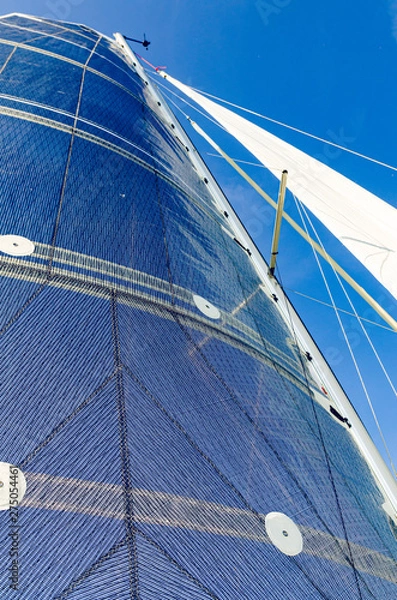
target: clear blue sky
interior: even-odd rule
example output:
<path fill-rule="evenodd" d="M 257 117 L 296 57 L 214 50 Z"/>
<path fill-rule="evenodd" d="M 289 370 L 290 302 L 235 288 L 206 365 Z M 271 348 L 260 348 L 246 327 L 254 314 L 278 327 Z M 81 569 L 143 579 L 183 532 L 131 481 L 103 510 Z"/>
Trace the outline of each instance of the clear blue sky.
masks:
<path fill-rule="evenodd" d="M 132 47 L 156 65 L 167 65 L 169 73 L 184 82 L 370 156 L 397 166 L 397 80 L 395 73 L 397 62 L 397 0 L 363 0 L 323 2 L 315 0 L 37 0 L 2 0 L 2 13 L 21 12 L 84 23 L 109 35 L 117 31 L 133 37 L 141 37 L 144 31 L 152 44 L 146 53 L 138 46 Z M 378 445 L 379 438 L 341 337 L 336 334 L 336 322 L 331 311 L 297 295 L 293 289 L 327 301 L 327 295 L 315 272 L 315 265 L 308 248 L 302 248 L 285 225 L 282 234 L 280 260 L 281 276 L 293 302 L 303 316 Z M 306 151 L 324 158 L 330 165 L 397 207 L 396 174 L 341 152 L 329 151 L 324 144 L 316 143 L 273 125 L 269 130 Z M 363 361 L 363 372 L 388 443 L 397 465 L 397 399 L 383 380 L 364 338 L 351 318 L 344 321 L 356 351 Z M 243 185 L 219 159 L 207 157 L 211 168 L 264 254 L 268 258 L 271 233 L 271 214 L 263 209 L 262 201 Z M 397 303 L 362 271 L 354 260 L 346 256 L 337 243 L 330 241 L 330 249 L 346 269 L 397 317 Z M 397 386 L 397 336 L 372 325 L 369 329 L 392 378 Z M 275 195 L 276 186 L 260 168 L 250 168 L 249 173 Z M 247 159 L 247 154 L 231 143 L 231 152 L 235 157 Z M 357 300 L 358 311 L 369 318 L 377 317 Z M 339 305 L 348 308 L 340 294 L 335 291 Z M 209 149 L 200 145 L 200 150 L 205 154 Z"/>

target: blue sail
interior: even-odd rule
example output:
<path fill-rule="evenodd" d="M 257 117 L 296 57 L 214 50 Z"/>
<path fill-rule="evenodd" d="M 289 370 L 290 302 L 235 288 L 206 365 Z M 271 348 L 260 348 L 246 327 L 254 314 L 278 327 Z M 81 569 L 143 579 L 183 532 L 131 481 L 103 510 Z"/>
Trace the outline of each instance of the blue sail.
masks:
<path fill-rule="evenodd" d="M 382 506 L 385 500 L 344 419 L 312 380 L 307 362 L 278 306 L 260 278 L 250 249 L 236 237 L 229 220 L 236 218 L 231 209 L 222 210 L 213 193 L 215 185 L 192 159 L 196 149 L 178 134 L 179 127 L 141 69 L 118 43 L 86 27 L 11 14 L 0 19 L 0 111 L 1 145 L 0 317 L 1 383 L 0 462 L 10 466 L 10 484 L 18 477 L 26 479 L 26 493 L 7 510 L 0 510 L 1 544 L 0 590 L 2 599 L 187 600 L 238 600 L 397 599 L 397 543 L 390 520 Z"/>

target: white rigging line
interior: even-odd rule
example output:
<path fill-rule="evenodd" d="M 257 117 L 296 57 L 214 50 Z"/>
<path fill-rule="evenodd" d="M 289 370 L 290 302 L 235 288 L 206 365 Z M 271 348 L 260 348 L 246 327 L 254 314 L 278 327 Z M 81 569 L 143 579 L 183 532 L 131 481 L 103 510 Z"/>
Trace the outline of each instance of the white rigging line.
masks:
<path fill-rule="evenodd" d="M 170 89 L 162 83 L 155 79 L 156 84 L 164 89 L 168 93 L 163 92 L 164 97 L 170 102 L 188 119 L 190 118 L 176 103 L 172 101 L 168 94 L 172 94 L 174 96 L 207 119 L 214 124 L 225 131 L 226 131 L 224 127 L 214 119 L 213 119 L 206 113 L 202 111 L 188 101 L 184 98 L 174 91 Z"/>
<path fill-rule="evenodd" d="M 363 323 L 364 319 L 359 316 L 357 312 L 353 302 L 345 286 L 338 273 L 334 271 L 335 275 L 340 286 L 344 294 L 347 299 L 355 317 L 358 321 L 363 332 L 388 382 L 392 391 L 397 399 L 397 391 L 384 365 L 382 360 L 379 355 Z M 312 223 L 309 217 L 308 217 L 306 209 L 302 206 L 308 220 L 313 229 L 313 227 Z M 313 230 L 318 239 L 317 231 Z"/>
<path fill-rule="evenodd" d="M 182 108 L 177 105 L 167 93 L 163 92 L 163 96 L 167 99 L 167 101 L 171 104 L 179 111 L 188 119 L 189 117 L 182 109 Z M 178 97 L 176 93 L 170 92 L 174 95 Z M 180 98 L 178 99 L 182 100 L 184 99 Z"/>
<path fill-rule="evenodd" d="M 378 165 L 389 169 L 397 173 L 397 167 L 388 164 L 353 150 L 310 133 L 284 123 L 261 114 L 203 91 L 193 88 L 191 88 L 195 91 L 206 96 L 247 113 L 306 136 L 315 140 L 336 148 Z M 168 88 L 156 79 L 156 84 L 179 99 L 181 101 L 220 128 L 225 131 L 227 130 L 218 122 L 189 102 L 184 98 Z M 234 161 L 256 167 L 264 166 L 257 163 L 239 160 Z M 165 94 L 169 101 L 189 119 L 189 116 Z M 219 155 L 208 153 L 208 155 L 218 157 Z"/>
<path fill-rule="evenodd" d="M 371 162 L 397 172 L 397 168 L 389 164 L 363 154 L 331 141 L 325 139 L 282 122 L 271 118 L 254 111 L 246 108 L 203 91 L 195 88 L 191 88 L 196 92 L 218 101 L 265 120 L 272 123 L 301 134 L 305 136 L 321 142 Z"/>
<path fill-rule="evenodd" d="M 295 294 L 303 297 L 312 301 L 330 308 L 334 308 L 333 305 L 303 293 L 291 288 L 284 287 L 285 290 L 291 292 Z M 394 334 L 397 333 L 396 331 L 387 326 L 364 317 L 358 316 L 361 321 L 366 322 L 377 327 L 384 329 L 389 332 Z M 338 312 L 346 314 L 349 316 L 356 316 L 354 313 L 341 308 L 337 307 Z"/>
<path fill-rule="evenodd" d="M 350 343 L 343 324 L 323 269 L 318 256 L 313 247 L 312 248 L 316 261 L 329 297 L 351 357 L 362 388 L 384 447 L 390 463 L 394 477 L 397 477 L 397 472 L 388 446 L 383 433 L 375 410 L 365 383 L 355 355 Z M 365 328 L 344 286 L 335 270 L 333 269 L 336 277 L 352 309 L 377 360 L 394 394 L 397 398 L 397 392 Z M 324 248 L 317 232 L 310 218 L 301 202 L 293 195 L 298 210 L 304 227 L 308 234 L 305 218 L 308 221 L 316 237 L 319 244 Z"/>
<path fill-rule="evenodd" d="M 260 167 L 258 168 L 266 169 L 265 165 L 261 163 L 248 161 L 243 160 L 234 158 L 232 156 L 232 160 L 237 163 L 255 167 Z M 224 159 L 220 154 L 213 153 L 207 152 L 206 154 L 209 156 Z"/>

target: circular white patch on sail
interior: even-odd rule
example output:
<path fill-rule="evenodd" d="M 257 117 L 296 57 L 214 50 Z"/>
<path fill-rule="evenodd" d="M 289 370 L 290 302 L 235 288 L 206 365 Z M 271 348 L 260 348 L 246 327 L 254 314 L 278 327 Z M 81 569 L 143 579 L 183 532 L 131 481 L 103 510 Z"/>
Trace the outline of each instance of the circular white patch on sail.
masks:
<path fill-rule="evenodd" d="M 283 553 L 290 556 L 296 556 L 303 550 L 303 539 L 300 531 L 296 524 L 285 514 L 276 512 L 272 512 L 266 515 L 265 520 L 266 531 L 272 543 Z"/>
<path fill-rule="evenodd" d="M 198 309 L 205 315 L 210 318 L 215 320 L 220 318 L 221 314 L 219 310 L 213 305 L 205 299 L 198 295 L 193 294 L 193 298 L 194 302 Z"/>
<path fill-rule="evenodd" d="M 0 235 L 0 251 L 7 254 L 14 256 L 24 256 L 31 255 L 35 249 L 35 245 L 28 239 L 24 237 L 16 235 Z"/>
<path fill-rule="evenodd" d="M 26 480 L 24 474 L 16 467 L 8 463 L 0 462 L 0 510 L 8 510 L 11 506 L 18 507 L 26 491 Z"/>

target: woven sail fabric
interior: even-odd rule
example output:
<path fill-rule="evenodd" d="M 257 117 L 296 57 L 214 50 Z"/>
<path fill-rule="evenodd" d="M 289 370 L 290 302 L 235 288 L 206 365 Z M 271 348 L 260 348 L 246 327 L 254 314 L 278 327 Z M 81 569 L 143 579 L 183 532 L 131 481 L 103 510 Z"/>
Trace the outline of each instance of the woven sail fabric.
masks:
<path fill-rule="evenodd" d="M 87 27 L 15 15 L 0 18 L 0 200 L 1 204 L 0 259 L 0 462 L 19 466 L 28 484 L 18 512 L 17 566 L 12 565 L 9 510 L 0 511 L 0 598 L 7 600 L 176 600 L 294 600 L 389 599 L 397 596 L 397 544 L 386 513 L 381 509 L 384 499 L 346 427 L 313 399 L 305 362 L 274 300 L 265 292 L 249 255 L 229 234 L 228 218 L 213 200 L 206 181 L 192 165 L 189 153 L 148 85 L 118 45 Z M 275 511 L 292 519 L 303 538 L 303 551 L 291 557 L 274 545 L 266 528 L 266 517 Z M 7 235 L 22 236 L 34 244 L 34 253 L 14 257 L 1 246 Z M 9 587 L 16 567 L 18 592 Z"/>
<path fill-rule="evenodd" d="M 397 210 L 376 196 L 316 159 L 308 155 L 239 115 L 198 93 L 167 74 L 167 80 L 202 107 L 279 179 L 283 170 L 288 170 L 288 187 L 312 212 L 377 279 L 393 296 L 397 299 L 397 283 L 396 279 L 397 265 Z"/>

